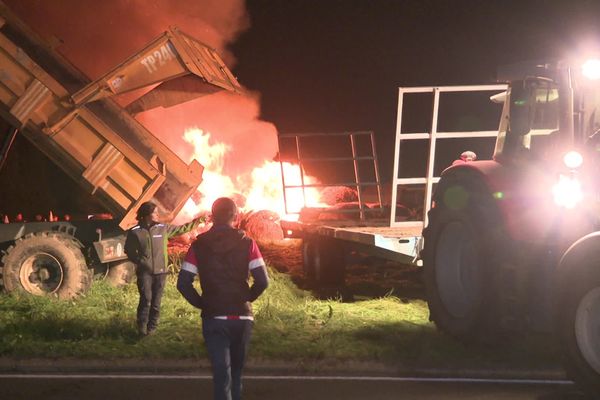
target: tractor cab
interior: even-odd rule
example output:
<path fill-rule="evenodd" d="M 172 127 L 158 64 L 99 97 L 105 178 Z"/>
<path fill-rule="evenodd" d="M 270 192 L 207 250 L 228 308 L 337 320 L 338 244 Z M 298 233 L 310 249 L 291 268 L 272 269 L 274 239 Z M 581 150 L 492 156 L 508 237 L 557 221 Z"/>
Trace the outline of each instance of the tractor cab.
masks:
<path fill-rule="evenodd" d="M 493 101 L 505 103 L 493 158 L 502 164 L 522 161 L 539 160 L 556 165 L 556 160 L 562 159 L 568 169 L 577 169 L 586 157 L 593 157 L 600 148 L 600 60 L 591 60 L 576 67 L 561 61 L 549 64 L 538 64 L 526 67 L 509 67 L 500 72 L 500 79 L 510 82 L 508 90 L 499 96 L 494 96 Z"/>
<path fill-rule="evenodd" d="M 534 180 L 549 178 L 555 180 L 552 189 L 555 204 L 561 208 L 582 210 L 586 221 L 598 220 L 596 207 L 590 207 L 596 193 L 600 193 L 600 186 L 596 179 L 600 168 L 600 66 L 600 60 L 592 60 L 584 63 L 567 63 L 562 61 L 525 67 L 521 66 L 501 70 L 499 78 L 510 82 L 507 91 L 492 97 L 492 101 L 502 102 L 504 106 L 494 153 L 494 160 L 503 165 L 517 167 L 512 169 L 521 174 L 528 174 L 533 171 Z"/>

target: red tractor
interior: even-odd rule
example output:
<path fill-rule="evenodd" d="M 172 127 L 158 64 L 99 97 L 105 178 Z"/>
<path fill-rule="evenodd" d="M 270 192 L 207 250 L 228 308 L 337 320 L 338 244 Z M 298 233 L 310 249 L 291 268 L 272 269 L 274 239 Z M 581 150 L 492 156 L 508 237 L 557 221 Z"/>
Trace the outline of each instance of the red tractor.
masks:
<path fill-rule="evenodd" d="M 562 62 L 507 69 L 508 91 L 492 98 L 504 104 L 493 160 L 456 163 L 444 171 L 436 188 L 424 233 L 423 265 L 431 319 L 439 328 L 453 336 L 468 340 L 511 328 L 557 333 L 566 354 L 567 369 L 575 380 L 596 393 L 600 393 L 600 60 L 577 64 Z"/>

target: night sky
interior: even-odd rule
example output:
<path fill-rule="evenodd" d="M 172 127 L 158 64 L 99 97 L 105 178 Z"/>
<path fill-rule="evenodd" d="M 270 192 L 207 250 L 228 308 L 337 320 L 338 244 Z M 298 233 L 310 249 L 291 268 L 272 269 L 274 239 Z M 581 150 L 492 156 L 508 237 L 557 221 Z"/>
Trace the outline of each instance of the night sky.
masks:
<path fill-rule="evenodd" d="M 457 85 L 495 83 L 497 66 L 523 61 L 563 57 L 572 53 L 600 48 L 600 0 L 548 1 L 481 0 L 248 0 L 247 5 L 252 26 L 233 44 L 233 51 L 238 61 L 234 71 L 241 83 L 262 93 L 262 117 L 275 123 L 280 132 L 331 132 L 347 130 L 374 130 L 377 140 L 384 178 L 390 178 L 393 153 L 393 138 L 396 124 L 397 88 L 401 86 Z"/>

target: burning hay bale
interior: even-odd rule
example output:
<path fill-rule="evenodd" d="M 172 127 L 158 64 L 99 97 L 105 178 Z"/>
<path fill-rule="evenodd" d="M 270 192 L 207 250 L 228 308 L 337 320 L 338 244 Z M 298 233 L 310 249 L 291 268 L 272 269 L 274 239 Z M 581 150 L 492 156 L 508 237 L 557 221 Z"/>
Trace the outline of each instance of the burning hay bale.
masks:
<path fill-rule="evenodd" d="M 274 212 L 265 210 L 253 211 L 239 214 L 234 226 L 245 231 L 248 236 L 258 241 L 275 241 L 284 240 L 283 232 L 279 224 L 279 215 Z M 198 235 L 204 232 L 213 225 L 209 223 L 207 224 L 202 224 L 197 228 L 190 232 L 173 238 L 169 241 L 169 252 L 185 252 Z"/>
<path fill-rule="evenodd" d="M 360 219 L 360 206 L 358 202 L 347 202 L 345 203 L 339 203 L 327 208 L 308 208 L 302 209 L 300 216 L 300 220 L 305 222 L 316 221 L 328 221 L 351 220 L 356 220 Z M 386 212 L 382 209 L 375 211 L 370 211 L 366 213 L 367 218 L 384 218 Z M 364 204 L 365 209 L 379 208 L 377 204 Z"/>
<path fill-rule="evenodd" d="M 252 211 L 242 215 L 240 219 L 239 228 L 245 230 L 246 234 L 257 241 L 274 241 L 281 240 L 284 238 L 282 229 L 279 223 L 280 218 L 278 214 L 272 211 L 266 210 L 261 210 L 259 211 Z"/>
<path fill-rule="evenodd" d="M 307 207 L 302 209 L 300 215 L 300 220 L 305 222 L 316 221 L 360 220 L 360 205 L 358 199 L 358 193 L 355 188 L 343 186 L 334 186 L 332 187 L 327 187 L 321 191 L 320 201 L 329 207 Z M 370 210 L 366 214 L 366 218 L 384 218 L 386 213 L 378 203 L 367 203 L 363 201 L 363 205 L 366 210 Z"/>
<path fill-rule="evenodd" d="M 332 187 L 328 187 L 324 188 L 321 192 L 321 201 L 326 204 L 332 206 L 339 203 L 343 203 L 354 202 L 358 201 L 358 193 L 356 189 L 344 186 L 336 186 Z"/>
<path fill-rule="evenodd" d="M 348 202 L 346 203 L 339 203 L 334 205 L 330 209 L 320 213 L 317 220 L 341 220 L 352 219 L 352 220 L 360 218 L 360 207 L 358 202 Z M 365 208 L 369 208 L 368 206 Z"/>

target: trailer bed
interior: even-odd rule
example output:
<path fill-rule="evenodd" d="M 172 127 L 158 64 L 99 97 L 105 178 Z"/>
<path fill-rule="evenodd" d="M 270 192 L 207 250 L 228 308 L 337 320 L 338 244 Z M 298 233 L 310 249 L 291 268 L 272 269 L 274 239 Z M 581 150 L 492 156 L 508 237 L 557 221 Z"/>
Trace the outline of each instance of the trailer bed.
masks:
<path fill-rule="evenodd" d="M 389 227 L 389 219 L 381 220 L 356 221 L 350 220 L 320 221 L 311 222 L 289 221 L 280 221 L 286 237 L 324 236 L 346 241 L 349 246 L 353 246 L 359 250 L 364 250 L 387 259 L 408 263 L 414 263 L 419 254 L 421 244 L 423 221 L 406 222 L 401 226 Z"/>

